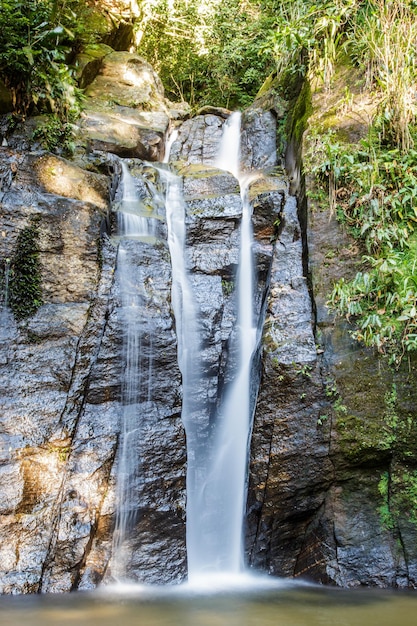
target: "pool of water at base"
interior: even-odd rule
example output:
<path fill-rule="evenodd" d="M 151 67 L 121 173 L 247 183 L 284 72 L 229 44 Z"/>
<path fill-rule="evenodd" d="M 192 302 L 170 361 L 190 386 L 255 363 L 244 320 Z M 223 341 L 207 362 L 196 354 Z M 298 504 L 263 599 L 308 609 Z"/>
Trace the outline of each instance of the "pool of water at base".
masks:
<path fill-rule="evenodd" d="M 203 585 L 184 585 L 169 587 L 149 587 L 137 585 L 120 585 L 100 588 L 93 592 L 78 592 L 70 594 L 58 594 L 7 596 L 0 597 L 0 622 L 1 626 L 174 626 L 402 626 L 415 626 L 417 622 L 417 592 L 407 591 L 385 591 L 373 589 L 354 589 L 348 590 L 271 579 L 264 584 L 231 586 L 222 583 Z"/>

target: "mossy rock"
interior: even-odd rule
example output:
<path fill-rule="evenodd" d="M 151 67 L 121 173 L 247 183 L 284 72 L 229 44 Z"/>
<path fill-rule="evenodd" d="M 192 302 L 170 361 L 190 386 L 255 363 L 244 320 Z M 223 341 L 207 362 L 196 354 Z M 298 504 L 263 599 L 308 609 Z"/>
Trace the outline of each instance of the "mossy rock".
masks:
<path fill-rule="evenodd" d="M 96 77 L 102 64 L 102 60 L 108 55 L 114 52 L 113 48 L 105 44 L 93 44 L 86 47 L 84 51 L 78 55 L 75 63 L 77 80 L 80 88 L 85 89 Z"/>

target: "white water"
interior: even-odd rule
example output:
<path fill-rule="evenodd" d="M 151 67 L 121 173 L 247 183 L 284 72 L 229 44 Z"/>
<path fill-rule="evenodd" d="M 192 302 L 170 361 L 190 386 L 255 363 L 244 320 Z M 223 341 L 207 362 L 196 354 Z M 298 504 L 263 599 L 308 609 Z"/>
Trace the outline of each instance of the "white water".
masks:
<path fill-rule="evenodd" d="M 224 124 L 222 137 L 218 155 L 215 164 L 218 168 L 231 172 L 236 178 L 239 178 L 240 172 L 240 143 L 241 121 L 241 116 L 240 112 L 234 112 Z"/>
<path fill-rule="evenodd" d="M 119 235 L 130 238 L 145 238 L 154 234 L 153 225 L 153 220 L 149 219 L 150 215 L 140 198 L 134 178 L 131 174 L 127 165 L 123 160 L 121 160 L 122 176 L 121 182 L 123 191 L 118 214 Z"/>
<path fill-rule="evenodd" d="M 185 261 L 185 239 L 186 235 L 185 220 L 185 210 L 181 186 L 181 178 L 169 172 L 166 175 L 167 186 L 166 197 L 166 213 L 168 232 L 168 241 L 171 258 L 172 270 L 172 302 L 175 313 L 178 348 L 178 362 L 184 380 L 191 381 L 198 379 L 198 350 L 199 344 L 195 306 Z M 188 383 L 184 386 L 183 395 L 183 412 L 188 415 L 191 409 L 188 404 L 189 397 L 192 386 Z"/>
<path fill-rule="evenodd" d="M 139 242 L 147 239 L 154 231 L 153 220 L 145 216 L 146 211 L 140 198 L 135 182 L 125 162 L 121 161 L 122 171 L 121 187 L 122 195 L 119 206 L 118 217 L 120 240 L 117 263 L 121 294 L 124 335 L 123 350 L 124 371 L 122 381 L 122 402 L 123 408 L 119 466 L 116 491 L 117 505 L 116 525 L 114 535 L 112 574 L 114 578 L 123 579 L 129 554 L 129 533 L 135 522 L 138 505 L 137 482 L 134 477 L 140 470 L 140 447 L 141 421 L 140 402 L 145 396 L 148 401 L 152 393 L 151 385 L 152 361 L 150 349 L 147 364 L 142 357 L 143 315 L 143 281 L 137 260 Z"/>
<path fill-rule="evenodd" d="M 168 163 L 172 146 L 178 135 L 178 132 L 175 128 L 169 135 L 166 143 L 165 150 L 164 158 L 163 159 L 163 163 Z"/>
<path fill-rule="evenodd" d="M 186 526 L 189 575 L 193 568 L 193 554 L 202 547 L 201 541 L 206 537 L 204 517 L 205 512 L 201 505 L 201 483 L 207 471 L 207 455 L 206 438 L 202 436 L 200 423 L 204 409 L 200 391 L 201 372 L 199 322 L 191 285 L 186 266 L 186 246 L 185 209 L 180 178 L 173 174 L 167 173 L 166 211 L 168 231 L 168 239 L 172 268 L 172 303 L 175 316 L 178 347 L 178 361 L 183 383 L 182 417 L 187 437 L 187 522 Z"/>
<path fill-rule="evenodd" d="M 216 533 L 215 544 L 211 550 L 209 569 L 221 572 L 236 573 L 243 570 L 243 523 L 246 495 L 246 478 L 248 458 L 248 443 L 251 427 L 250 379 L 252 358 L 256 342 L 256 327 L 253 322 L 253 270 L 252 245 L 251 207 L 247 199 L 247 190 L 242 188 L 242 211 L 240 258 L 237 280 L 238 311 L 234 348 L 238 355 L 236 372 L 233 380 L 226 394 L 225 401 L 219 411 L 217 430 L 215 435 L 212 465 L 206 481 L 203 487 L 208 501 L 216 502 L 216 507 L 212 514 Z M 207 570 L 207 564 L 199 562 L 197 566 L 200 571 Z"/>
<path fill-rule="evenodd" d="M 239 268 L 236 280 L 237 321 L 231 348 L 237 362 L 236 372 L 229 372 L 228 377 L 232 381 L 216 418 L 215 429 L 209 442 L 207 425 L 202 424 L 209 412 L 201 392 L 203 385 L 200 343 L 200 322 L 190 277 L 187 272 L 185 210 L 181 178 L 163 168 L 157 168 L 166 185 L 165 205 L 172 269 L 172 303 L 175 316 L 178 345 L 178 360 L 183 382 L 182 417 L 187 437 L 187 545 L 189 582 L 198 586 L 215 577 L 230 581 L 243 572 L 242 527 L 246 495 L 246 479 L 249 437 L 251 428 L 250 373 L 256 335 L 253 319 L 253 276 L 251 206 L 247 198 L 247 186 L 239 171 L 240 143 L 240 114 L 232 114 L 226 126 L 216 166 L 233 173 L 241 184 L 242 212 Z M 130 252 L 133 241 L 152 234 L 149 220 L 138 195 L 135 182 L 123 162 L 123 192 L 119 214 L 121 241 L 118 262 L 121 279 L 122 303 L 126 326 L 125 355 L 126 369 L 123 384 L 124 415 L 118 488 L 118 510 L 112 575 L 122 579 L 129 548 L 129 530 L 134 520 L 137 503 L 132 476 L 140 470 L 136 453 L 140 436 L 140 425 L 138 389 L 144 376 L 149 382 L 151 372 L 141 372 L 140 286 L 137 279 L 133 280 L 132 273 L 137 272 L 130 263 Z M 170 157 L 167 145 L 165 161 Z"/>
<path fill-rule="evenodd" d="M 212 574 L 233 576 L 243 570 L 243 537 L 242 529 L 246 491 L 246 476 L 248 453 L 248 441 L 251 428 L 250 377 L 251 364 L 256 338 L 256 329 L 253 322 L 253 269 L 252 246 L 251 209 L 247 196 L 247 187 L 239 173 L 240 143 L 240 113 L 232 114 L 226 125 L 216 166 L 229 171 L 241 180 L 242 214 L 239 268 L 237 278 L 237 324 L 233 349 L 238 356 L 235 375 L 216 418 L 216 425 L 209 452 L 207 450 L 207 441 L 201 440 L 198 424 L 192 415 L 199 407 L 185 404 L 183 410 L 183 419 L 187 433 L 187 447 L 189 464 L 187 480 L 187 546 L 189 579 L 192 584 Z M 189 361 L 181 354 L 184 394 L 188 395 L 190 389 L 198 388 L 198 372 L 196 355 Z M 188 335 L 190 327 L 196 329 L 195 314 L 192 323 L 181 318 L 179 326 L 181 338 L 178 343 L 189 346 L 197 345 L 195 337 Z M 186 271 L 183 267 L 182 281 L 187 281 Z M 191 368 L 193 375 L 191 379 L 187 374 Z M 184 243 L 180 253 L 184 258 Z"/>

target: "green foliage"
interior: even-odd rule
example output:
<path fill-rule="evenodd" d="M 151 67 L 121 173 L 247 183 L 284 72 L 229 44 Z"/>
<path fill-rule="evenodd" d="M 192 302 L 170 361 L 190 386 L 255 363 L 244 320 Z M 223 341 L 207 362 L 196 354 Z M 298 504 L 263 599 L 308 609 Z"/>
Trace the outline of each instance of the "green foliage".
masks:
<path fill-rule="evenodd" d="M 340 56 L 346 57 L 366 74 L 368 87 L 375 90 L 379 117 L 384 138 L 390 146 L 399 148 L 404 153 L 413 144 L 409 128 L 416 118 L 415 86 L 417 77 L 416 61 L 417 51 L 417 7 L 414 0 L 401 1 L 397 0 L 328 0 L 319 3 L 312 0 L 283 0 L 276 3 L 275 27 L 266 31 L 263 52 L 274 57 L 278 74 L 285 75 L 298 74 L 321 80 L 326 88 L 330 88 L 336 62 Z"/>
<path fill-rule="evenodd" d="M 354 235 L 363 241 L 368 253 L 363 257 L 364 267 L 350 283 L 341 279 L 335 286 L 329 300 L 329 305 L 355 322 L 357 327 L 352 333 L 355 338 L 391 356 L 392 362 L 398 364 L 405 353 L 417 349 L 417 151 L 412 149 L 403 154 L 398 148 L 390 149 L 369 140 L 361 142 L 360 149 L 356 151 L 336 140 L 334 134 L 330 133 L 320 136 L 312 145 L 311 155 L 306 161 L 306 167 L 321 181 L 327 181 L 331 203 L 335 205 L 338 214 Z"/>
<path fill-rule="evenodd" d="M 46 120 L 38 125 L 33 134 L 33 139 L 39 140 L 43 148 L 51 152 L 55 152 L 69 156 L 73 154 L 75 149 L 74 130 L 73 124 L 62 120 L 56 115 L 51 115 L 46 118 Z"/>
<path fill-rule="evenodd" d="M 15 112 L 25 116 L 36 107 L 39 111 L 51 112 L 66 121 L 69 115 L 79 110 L 79 95 L 68 60 L 72 53 L 81 46 L 82 35 L 88 40 L 91 36 L 91 31 L 88 27 L 89 7 L 78 0 L 3 0 L 1 4 L 0 17 L 0 76 L 11 91 Z"/>
<path fill-rule="evenodd" d="M 386 529 L 391 530 L 395 527 L 395 523 L 393 515 L 390 508 L 390 477 L 389 472 L 384 472 L 382 475 L 378 485 L 378 489 L 380 494 L 382 498 L 382 503 L 379 508 L 379 512 L 381 519 L 382 524 Z"/>
<path fill-rule="evenodd" d="M 18 321 L 30 316 L 34 314 L 42 303 L 41 277 L 39 257 L 38 235 L 39 237 L 38 227 L 36 221 L 33 221 L 31 225 L 24 228 L 18 235 L 15 253 L 11 260 L 9 305 L 15 317 Z"/>
<path fill-rule="evenodd" d="M 311 78 L 318 77 L 323 81 L 326 87 L 330 86 L 335 64 L 341 49 L 346 40 L 351 18 L 358 9 L 359 3 L 355 0 L 333 0 L 317 3 L 310 0 L 283 0 L 278 3 L 276 18 L 276 27 L 267 37 L 266 49 L 273 55 L 276 61 L 278 73 L 298 73 Z"/>
<path fill-rule="evenodd" d="M 379 511 L 383 525 L 388 529 L 393 529 L 398 522 L 399 519 L 408 521 L 417 526 L 417 470 L 408 468 L 404 468 L 391 476 L 389 472 L 384 472 L 381 477 L 378 488 L 382 498 L 382 502 Z"/>
<path fill-rule="evenodd" d="M 274 24 L 273 8 L 259 0 L 225 0 L 220 3 L 216 2 L 176 0 L 170 3 L 165 0 L 145 0 L 142 4 L 142 18 L 137 24 L 138 52 L 147 58 L 159 73 L 170 97 L 186 99 L 194 107 L 209 104 L 234 108 L 250 104 L 272 67 L 272 59 L 270 55 L 262 53 L 266 33 Z"/>
<path fill-rule="evenodd" d="M 354 26 L 350 43 L 351 55 L 366 73 L 368 85 L 376 88 L 379 95 L 379 104 L 378 111 L 383 124 L 383 133 L 389 144 L 399 147 L 404 153 L 413 144 L 409 126 L 415 119 L 416 110 L 415 103 L 415 86 L 417 75 L 416 64 L 417 42 L 417 7 L 414 0 L 399 1 L 395 0 L 370 0 L 364 4 Z"/>

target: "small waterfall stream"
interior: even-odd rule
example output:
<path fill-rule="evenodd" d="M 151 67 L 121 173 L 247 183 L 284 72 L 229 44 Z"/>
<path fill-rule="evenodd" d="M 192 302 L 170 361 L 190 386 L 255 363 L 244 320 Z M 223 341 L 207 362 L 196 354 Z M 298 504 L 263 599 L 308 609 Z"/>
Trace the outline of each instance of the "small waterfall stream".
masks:
<path fill-rule="evenodd" d="M 217 158 L 215 162 L 215 166 L 223 170 L 231 172 L 235 177 L 239 179 L 240 171 L 240 145 L 241 123 L 241 112 L 234 112 L 224 124 L 222 137 Z"/>
<path fill-rule="evenodd" d="M 147 240 L 154 235 L 154 223 L 142 202 L 135 181 L 126 163 L 121 160 L 122 175 L 121 182 L 121 197 L 118 209 L 118 230 L 120 238 L 117 263 L 121 295 L 121 308 L 124 325 L 124 370 L 122 378 L 122 404 L 123 408 L 120 450 L 120 461 L 117 484 L 117 513 L 114 540 L 112 575 L 119 580 L 126 575 L 126 564 L 129 558 L 129 534 L 135 523 L 138 502 L 137 483 L 136 477 L 140 469 L 141 407 L 144 400 L 150 401 L 152 393 L 152 335 L 148 336 L 147 353 L 145 357 L 142 342 L 145 330 L 143 280 L 140 265 L 135 257 L 139 254 L 139 243 Z"/>
<path fill-rule="evenodd" d="M 243 566 L 242 529 L 245 493 L 248 441 L 251 426 L 250 405 L 250 378 L 251 362 L 256 340 L 256 328 L 253 321 L 253 276 L 251 206 L 248 200 L 247 181 L 239 174 L 241 115 L 235 112 L 229 119 L 225 126 L 216 166 L 233 173 L 241 185 L 242 213 L 239 268 L 237 278 L 237 324 L 232 352 L 237 355 L 237 368 L 234 373 L 228 372 L 232 382 L 218 411 L 210 441 L 202 434 L 198 416 L 201 400 L 198 393 L 202 368 L 199 363 L 198 321 L 185 265 L 185 219 L 179 180 L 168 183 L 167 202 L 167 217 L 174 282 L 173 289 L 173 302 L 177 325 L 180 367 L 183 377 L 183 399 L 182 418 L 186 429 L 188 466 L 187 477 L 187 547 L 189 580 L 193 583 L 208 575 L 234 575 L 240 572 Z"/>
<path fill-rule="evenodd" d="M 204 562 L 199 563 L 198 568 L 201 573 L 207 570 L 228 574 L 237 574 L 243 570 L 243 522 L 246 494 L 246 478 L 248 455 L 248 442 L 252 421 L 250 395 L 250 379 L 252 358 L 256 343 L 256 326 L 253 319 L 253 272 L 251 216 L 252 210 L 248 200 L 246 184 L 241 180 L 242 214 L 240 248 L 240 259 L 237 277 L 237 324 L 232 349 L 237 355 L 237 364 L 232 381 L 227 389 L 223 403 L 220 407 L 215 433 L 211 468 L 203 486 L 206 496 L 207 502 L 215 505 L 210 513 L 214 524 L 211 532 L 213 536 L 211 549 Z"/>

